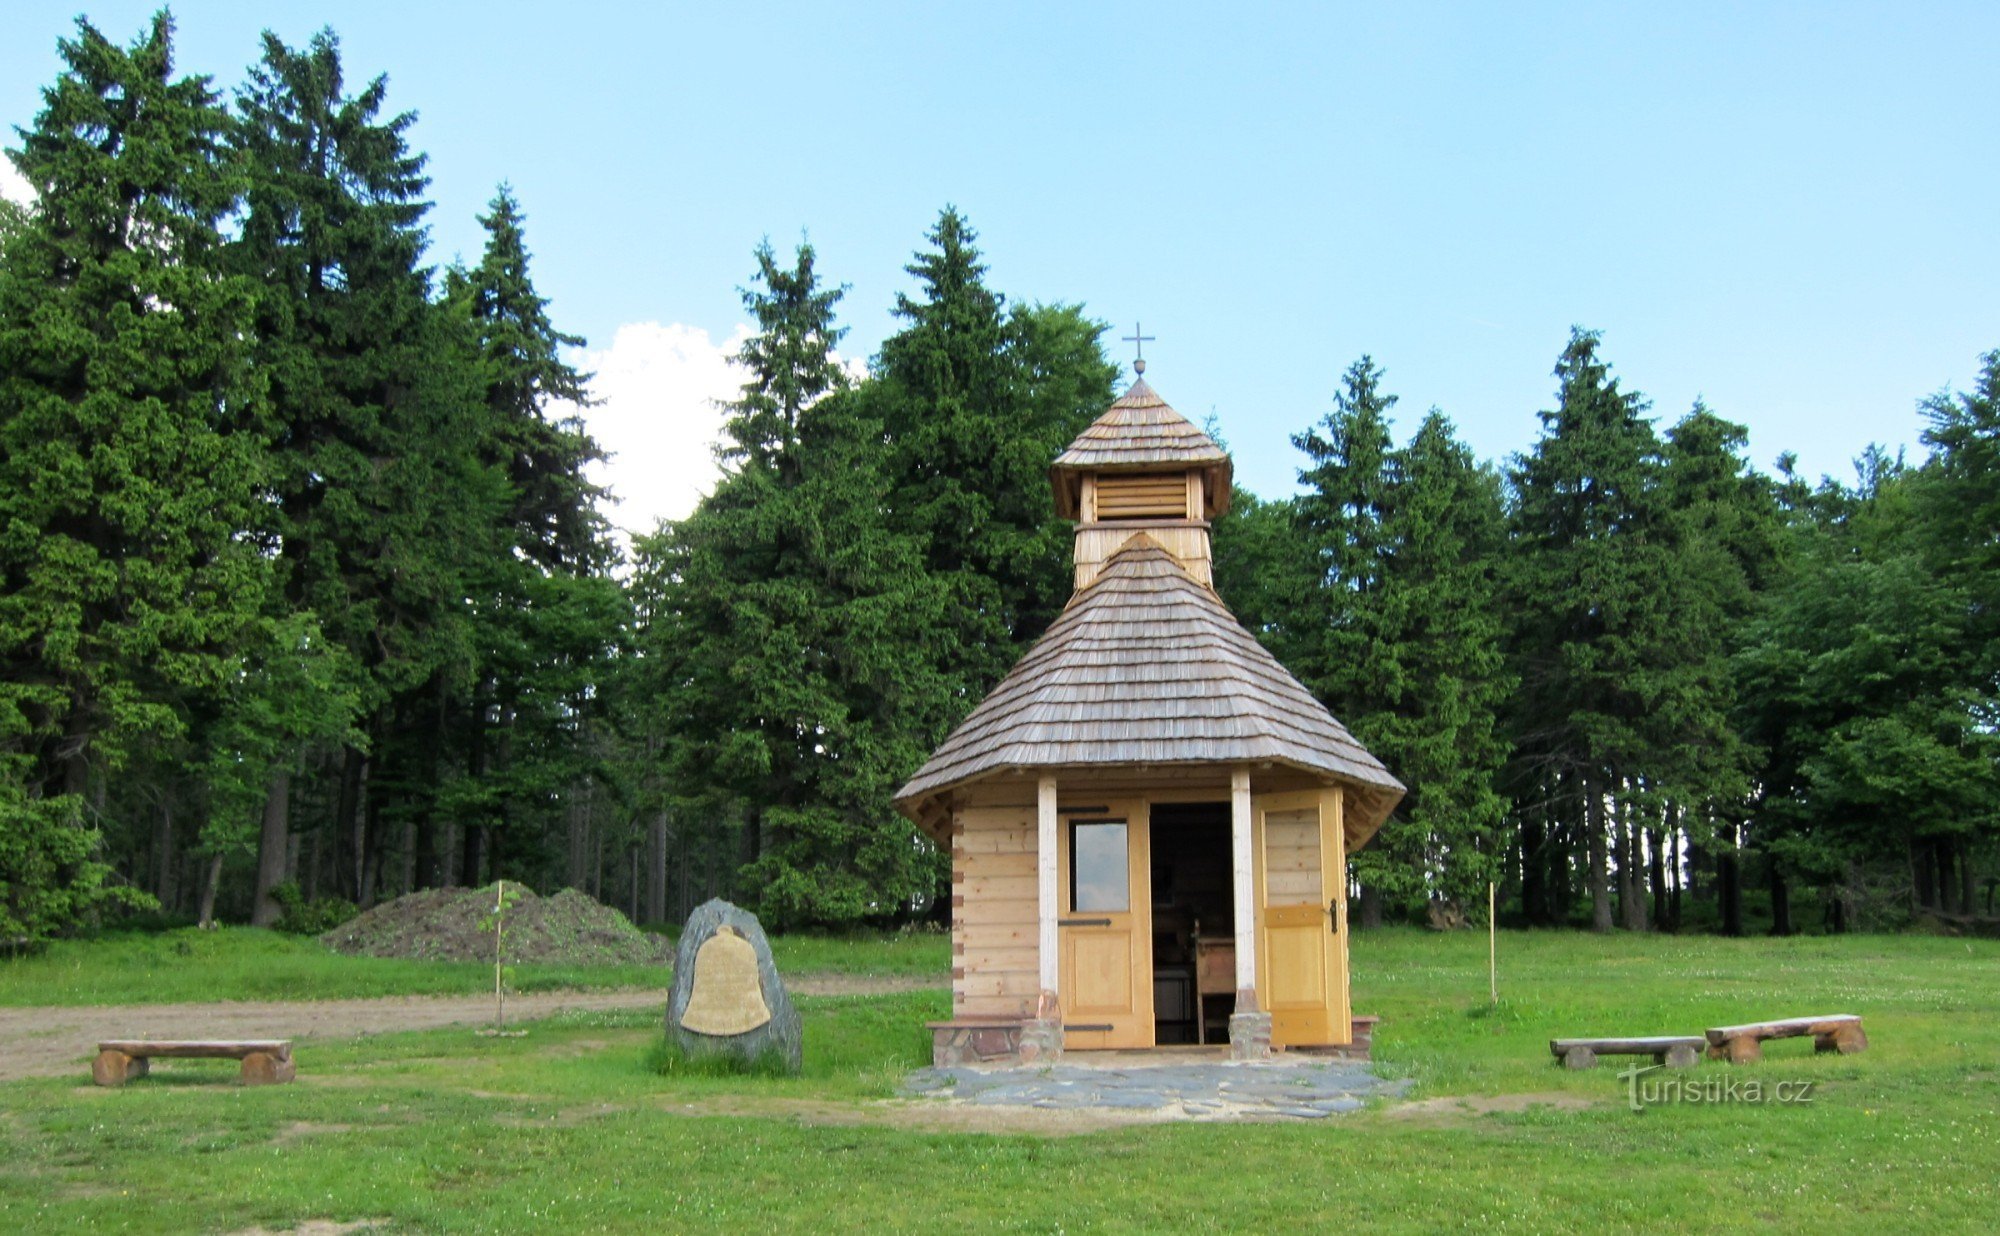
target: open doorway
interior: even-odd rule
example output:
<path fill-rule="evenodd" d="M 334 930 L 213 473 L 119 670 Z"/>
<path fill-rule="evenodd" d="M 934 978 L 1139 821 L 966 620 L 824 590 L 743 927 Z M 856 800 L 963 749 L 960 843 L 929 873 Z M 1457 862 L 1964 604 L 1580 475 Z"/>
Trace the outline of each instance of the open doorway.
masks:
<path fill-rule="evenodd" d="M 1154 803 L 1150 810 L 1151 853 L 1150 888 L 1154 977 L 1155 1043 L 1160 1044 L 1226 1044 L 1228 1021 L 1235 998 L 1234 887 L 1232 868 L 1230 809 L 1228 802 Z"/>

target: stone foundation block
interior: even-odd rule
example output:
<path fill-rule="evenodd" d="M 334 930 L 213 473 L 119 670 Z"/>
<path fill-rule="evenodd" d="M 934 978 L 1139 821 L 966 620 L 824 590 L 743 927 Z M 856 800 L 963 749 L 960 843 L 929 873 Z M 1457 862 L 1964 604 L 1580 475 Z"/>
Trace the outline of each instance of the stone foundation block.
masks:
<path fill-rule="evenodd" d="M 1272 1055 L 1272 1015 L 1267 1012 L 1232 1014 L 1229 1020 L 1230 1057 L 1235 1060 L 1269 1060 Z"/>

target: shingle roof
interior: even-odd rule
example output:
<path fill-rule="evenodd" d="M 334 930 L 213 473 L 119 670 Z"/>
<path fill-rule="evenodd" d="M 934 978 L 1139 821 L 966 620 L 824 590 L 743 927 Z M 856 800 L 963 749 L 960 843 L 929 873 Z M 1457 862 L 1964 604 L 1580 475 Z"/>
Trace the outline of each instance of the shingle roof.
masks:
<path fill-rule="evenodd" d="M 1140 533 L 1114 555 L 1096 580 L 1079 592 L 1045 634 L 897 794 L 897 806 L 913 814 L 933 795 L 997 771 L 1016 768 L 1274 762 L 1329 775 L 1354 788 L 1348 828 L 1361 838 L 1371 835 L 1404 794 L 1404 788 L 1231 614 L 1214 593 L 1187 574 L 1156 541 Z"/>
<path fill-rule="evenodd" d="M 1172 408 L 1141 378 L 1073 441 L 1051 466 L 1058 513 L 1063 518 L 1077 518 L 1080 473 L 1180 470 L 1199 465 L 1207 476 L 1208 514 L 1214 516 L 1227 511 L 1233 467 L 1228 455 L 1214 440 Z"/>

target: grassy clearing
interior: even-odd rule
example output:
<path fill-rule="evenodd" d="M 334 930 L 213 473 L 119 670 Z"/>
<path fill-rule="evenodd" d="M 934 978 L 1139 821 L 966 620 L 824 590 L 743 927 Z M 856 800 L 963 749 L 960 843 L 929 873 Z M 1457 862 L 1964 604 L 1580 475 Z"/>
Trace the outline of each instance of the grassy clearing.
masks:
<path fill-rule="evenodd" d="M 40 955 L 0 960 L 0 1006 L 129 1004 L 213 1000 L 322 999 L 410 995 L 476 994 L 492 990 L 492 966 L 473 962 L 412 961 L 342 956 L 311 940 L 258 929 L 225 927 L 206 932 L 190 928 L 154 933 L 110 933 L 94 939 L 56 942 Z M 935 974 L 942 984 L 948 967 L 949 938 L 938 933 L 780 938 L 773 947 L 784 972 L 886 975 Z M 521 992 L 666 986 L 670 968 L 646 965 L 567 966 L 511 965 L 511 989 Z"/>
<path fill-rule="evenodd" d="M 1386 1016 L 1377 1044 L 1385 1068 L 1415 1076 L 1420 1100 L 1472 1096 L 1316 1123 L 1153 1126 L 1061 1138 L 933 1131 L 934 1108 L 878 1102 L 926 1052 L 921 1022 L 944 1011 L 943 992 L 798 1001 L 808 1023 L 804 1078 L 663 1076 L 647 1067 L 658 1032 L 653 1014 L 580 1015 L 541 1023 L 518 1041 L 439 1031 L 303 1045 L 298 1084 L 247 1091 L 227 1085 L 232 1063 L 176 1062 L 123 1091 L 49 1079 L 0 1086 L 0 1229 L 178 1231 L 377 1218 L 406 1231 L 749 1229 L 1079 1231 L 1326 1229 L 1360 1221 L 1382 1230 L 1691 1230 L 1726 1227 L 1991 1231 L 2000 1106 L 2000 945 L 1931 939 L 1679 940 L 1512 933 L 1502 938 L 1502 1008 L 1485 1012 L 1484 939 L 1385 931 L 1355 940 L 1356 1007 Z M 1771 1044 L 1762 1066 L 1703 1065 L 1695 1076 L 1818 1082 L 1811 1105 L 1677 1105 L 1627 1111 L 1616 1066 L 1569 1074 L 1548 1060 L 1546 1038 L 1562 1033 L 1693 1031 L 1718 1021 L 1839 1010 L 1864 1014 L 1873 1045 L 1859 1057 L 1815 1057 L 1807 1040 Z M 1541 1104 L 1509 1113 L 1476 1106 L 1508 1096 Z"/>

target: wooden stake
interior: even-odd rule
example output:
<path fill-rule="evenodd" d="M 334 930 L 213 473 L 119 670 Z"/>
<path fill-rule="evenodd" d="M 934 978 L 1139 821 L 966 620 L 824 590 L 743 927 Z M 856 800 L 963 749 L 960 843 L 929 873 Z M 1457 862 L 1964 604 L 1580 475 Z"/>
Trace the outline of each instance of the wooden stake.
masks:
<path fill-rule="evenodd" d="M 1497 1008 L 1497 928 L 1495 916 L 1496 885 L 1489 881 L 1489 903 L 1488 908 L 1489 930 L 1489 985 L 1490 1003 Z"/>
<path fill-rule="evenodd" d="M 504 878 L 496 881 L 495 933 L 496 937 L 495 964 L 496 1026 L 496 1031 L 504 1031 L 503 953 L 504 929 Z"/>

